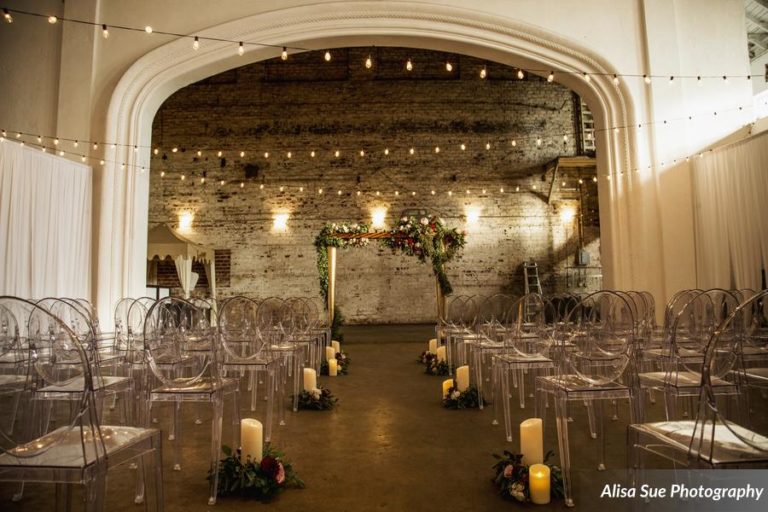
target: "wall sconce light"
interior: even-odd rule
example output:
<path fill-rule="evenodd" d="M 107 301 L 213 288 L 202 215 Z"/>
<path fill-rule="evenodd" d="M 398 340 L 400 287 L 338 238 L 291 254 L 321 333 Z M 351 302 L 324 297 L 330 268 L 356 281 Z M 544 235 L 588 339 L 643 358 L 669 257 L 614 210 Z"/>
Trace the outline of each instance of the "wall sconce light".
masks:
<path fill-rule="evenodd" d="M 194 218 L 194 213 L 190 211 L 186 211 L 179 214 L 178 223 L 178 230 L 181 232 L 190 232 L 191 228 Z"/>
<path fill-rule="evenodd" d="M 560 212 L 560 216 L 561 222 L 565 224 L 573 221 L 576 215 L 576 210 L 572 207 L 563 207 Z"/>
<path fill-rule="evenodd" d="M 287 224 L 289 217 L 289 213 L 276 213 L 273 218 L 273 232 L 278 232 L 282 233 L 287 231 Z"/>
<path fill-rule="evenodd" d="M 478 224 L 480 218 L 481 208 L 477 206 L 467 206 L 465 209 L 466 224 L 472 226 Z"/>
<path fill-rule="evenodd" d="M 385 220 L 387 212 L 387 207 L 377 207 L 372 209 L 371 214 L 372 223 L 372 227 L 379 229 L 385 227 Z"/>

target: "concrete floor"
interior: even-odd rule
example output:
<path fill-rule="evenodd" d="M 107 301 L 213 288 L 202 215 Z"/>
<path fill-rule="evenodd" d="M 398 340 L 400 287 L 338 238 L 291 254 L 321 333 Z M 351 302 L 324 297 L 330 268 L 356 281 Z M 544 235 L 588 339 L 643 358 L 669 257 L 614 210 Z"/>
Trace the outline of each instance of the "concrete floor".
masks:
<path fill-rule="evenodd" d="M 208 484 L 205 478 L 208 465 L 209 443 L 209 412 L 201 405 L 191 405 L 185 408 L 183 471 L 172 472 L 169 441 L 164 440 L 164 482 L 166 510 L 188 512 L 213 509 L 221 511 L 251 509 L 333 511 L 387 510 L 486 511 L 518 507 L 499 498 L 491 483 L 493 459 L 491 455 L 506 449 L 518 451 L 517 441 L 506 443 L 503 424 L 492 426 L 493 409 L 455 411 L 443 409 L 440 401 L 442 377 L 427 376 L 415 361 L 432 335 L 432 326 L 346 327 L 344 347 L 353 360 L 349 376 L 320 379 L 321 384 L 331 389 L 341 402 L 334 411 L 288 413 L 287 426 L 276 427 L 273 444 L 285 453 L 307 485 L 306 489 L 287 491 L 267 505 L 223 497 L 214 508 L 207 505 Z M 596 472 L 596 441 L 588 435 L 583 407 L 574 407 L 571 431 L 577 506 L 583 510 L 596 504 L 602 484 L 623 472 Z M 22 503 L 10 503 L 11 487 L 0 484 L 0 507 L 4 512 L 50 510 L 54 507 L 52 487 L 29 483 Z M 115 468 L 109 475 L 109 511 L 143 510 L 132 502 L 130 486 L 132 479 L 128 468 Z M 625 441 L 627 410 L 623 405 L 618 422 L 606 420 L 608 468 L 625 468 Z M 550 414 L 546 424 L 545 449 L 557 450 L 554 414 Z M 525 410 L 513 407 L 515 425 L 533 414 L 532 406 Z M 538 510 L 565 510 L 560 502 L 534 508 Z M 225 442 L 230 443 L 229 412 L 225 410 Z M 167 414 L 160 413 L 160 427 L 168 434 Z M 198 413 L 204 422 L 195 426 L 193 414 Z M 242 417 L 253 416 L 243 407 Z"/>

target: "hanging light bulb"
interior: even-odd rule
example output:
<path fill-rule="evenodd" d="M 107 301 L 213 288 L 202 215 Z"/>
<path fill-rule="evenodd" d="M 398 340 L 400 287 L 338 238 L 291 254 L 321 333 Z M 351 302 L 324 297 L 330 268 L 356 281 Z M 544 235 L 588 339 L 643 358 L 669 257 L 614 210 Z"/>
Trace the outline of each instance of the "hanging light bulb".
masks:
<path fill-rule="evenodd" d="M 517 78 L 521 80 L 523 80 L 525 77 L 524 71 L 522 69 L 518 69 L 517 74 Z"/>
<path fill-rule="evenodd" d="M 409 150 L 409 154 L 414 156 L 415 150 L 412 146 Z"/>
<path fill-rule="evenodd" d="M 285 61 L 289 58 L 288 57 L 287 47 L 283 47 L 282 50 L 281 54 L 281 58 L 284 62 Z"/>
<path fill-rule="evenodd" d="M 160 176 L 163 177 L 165 176 L 165 171 L 161 171 Z M 103 161 L 101 161 L 101 162 L 103 166 Z"/>
<path fill-rule="evenodd" d="M 361 195 L 361 191 L 359 190 L 357 190 L 356 193 L 357 196 L 360 196 Z"/>
<path fill-rule="evenodd" d="M 365 59 L 365 63 L 364 64 L 366 69 L 371 69 L 372 67 L 372 60 L 371 55 L 367 55 L 369 56 Z"/>
<path fill-rule="evenodd" d="M 224 180 L 220 180 L 219 185 L 222 186 L 226 183 L 225 182 Z"/>
<path fill-rule="evenodd" d="M 385 155 L 389 155 L 389 149 L 387 148 L 385 148 L 384 153 Z"/>
<path fill-rule="evenodd" d="M 243 42 L 239 42 L 237 52 L 239 56 L 243 56 L 245 51 Z"/>
<path fill-rule="evenodd" d="M 262 190 L 264 189 L 264 184 L 262 184 L 264 183 L 260 184 L 259 189 Z"/>
<path fill-rule="evenodd" d="M 487 142 L 485 146 L 486 151 L 491 149 L 491 146 L 490 142 Z"/>
<path fill-rule="evenodd" d="M 464 151 L 466 150 L 466 146 L 463 142 L 460 146 L 460 148 L 463 152 Z"/>
<path fill-rule="evenodd" d="M 318 189 L 318 194 L 322 194 L 323 193 L 323 189 L 321 188 Z"/>
<path fill-rule="evenodd" d="M 222 153 L 223 155 L 222 151 L 218 151 L 217 153 L 217 157 L 220 157 L 218 158 L 222 157 Z"/>
<path fill-rule="evenodd" d="M 339 150 L 335 150 L 334 155 L 334 157 L 338 158 L 340 156 L 340 152 Z"/>
<path fill-rule="evenodd" d="M 310 155 L 313 159 L 316 155 L 316 154 L 314 150 L 313 149 L 310 153 Z"/>
<path fill-rule="evenodd" d="M 198 50 L 199 50 L 200 45 L 198 36 L 195 36 L 194 39 L 192 46 L 193 50 L 197 51 Z"/>
<path fill-rule="evenodd" d="M 290 151 L 288 151 L 286 155 L 288 159 L 291 159 L 292 157 L 292 152 Z"/>
<path fill-rule="evenodd" d="M 240 188 L 244 188 L 244 182 L 241 181 L 240 184 Z"/>
<path fill-rule="evenodd" d="M 98 150 L 98 143 L 96 142 L 94 142 L 92 147 L 93 147 L 94 150 Z"/>
<path fill-rule="evenodd" d="M 543 141 L 540 137 L 536 139 L 536 142 L 537 146 L 541 146 L 543 142 Z"/>
<path fill-rule="evenodd" d="M 153 32 L 153 28 L 149 25 L 145 27 L 145 32 L 149 34 L 151 34 Z"/>
<path fill-rule="evenodd" d="M 644 74 L 643 77 L 645 83 L 647 84 L 651 84 L 652 80 L 650 76 Z"/>
<path fill-rule="evenodd" d="M 364 158 L 365 154 L 364 150 L 360 150 L 360 152 L 359 153 L 362 158 L 363 156 Z"/>
<path fill-rule="evenodd" d="M 445 67 L 447 72 L 451 72 L 453 69 L 453 65 L 448 61 L 447 60 Z"/>
<path fill-rule="evenodd" d="M 480 71 L 479 75 L 481 79 L 485 79 L 487 76 L 487 70 L 485 66 L 480 70 Z"/>
<path fill-rule="evenodd" d="M 79 144 L 77 140 L 76 139 L 73 143 L 73 145 L 76 149 L 79 145 Z M 135 148 L 136 150 L 136 147 Z"/>
<path fill-rule="evenodd" d="M 613 77 L 613 82 L 615 86 L 618 86 L 620 82 L 619 78 L 617 74 L 614 74 Z"/>
<path fill-rule="evenodd" d="M 200 157 L 202 156 L 202 151 L 200 150 L 197 151 L 197 156 Z"/>
<path fill-rule="evenodd" d="M 405 65 L 407 71 L 412 71 L 413 67 L 413 65 L 411 59 L 409 58 L 406 63 L 406 67 Z"/>
<path fill-rule="evenodd" d="M 499 193 L 504 193 L 504 189 L 502 186 L 499 191 L 501 192 Z"/>
<path fill-rule="evenodd" d="M 728 84 L 729 82 L 728 77 L 724 75 L 723 77 L 722 77 L 725 84 Z"/>
<path fill-rule="evenodd" d="M 284 186 L 280 186 L 279 188 L 279 192 L 283 192 L 284 190 Z"/>
<path fill-rule="evenodd" d="M 519 184 L 517 187 L 516 185 L 515 191 L 517 192 L 521 191 L 520 190 Z"/>
<path fill-rule="evenodd" d="M 299 192 L 303 192 L 304 191 L 304 187 L 302 186 L 300 187 L 299 188 Z"/>
<path fill-rule="evenodd" d="M 413 191 L 411 193 L 412 196 L 414 196 L 417 194 L 415 193 L 417 192 Z"/>
<path fill-rule="evenodd" d="M 6 22 L 10 24 L 11 23 L 13 23 L 13 18 L 11 14 L 7 8 L 3 8 L 3 17 Z"/>
<path fill-rule="evenodd" d="M 551 70 L 549 74 L 547 77 L 547 82 L 551 82 L 550 83 L 554 81 L 554 72 L 552 71 Z"/>
<path fill-rule="evenodd" d="M 583 75 L 583 77 L 586 82 L 590 82 L 591 80 L 591 76 L 586 72 L 584 72 Z"/>
<path fill-rule="evenodd" d="M 377 190 L 375 194 L 377 195 L 375 196 L 380 196 L 380 191 Z"/>
<path fill-rule="evenodd" d="M 448 196 L 452 196 L 453 195 L 452 191 L 448 191 Z"/>
<path fill-rule="evenodd" d="M 59 152 L 59 156 L 64 156 L 65 152 L 63 150 Z"/>
<path fill-rule="evenodd" d="M 201 177 L 200 179 L 200 183 L 203 184 L 205 183 L 205 177 Z"/>
<path fill-rule="evenodd" d="M 40 143 L 42 142 L 42 136 L 38 136 L 37 138 L 37 142 Z"/>
<path fill-rule="evenodd" d="M 434 148 L 435 154 L 440 153 L 440 148 L 441 147 L 437 146 Z"/>
<path fill-rule="evenodd" d="M 186 176 L 182 174 L 181 176 L 181 180 L 184 181 L 185 181 L 186 177 Z M 124 167 L 124 164 L 123 165 Z"/>
<path fill-rule="evenodd" d="M 697 76 L 697 85 L 701 86 L 703 82 L 702 81 L 701 76 Z"/>
<path fill-rule="evenodd" d="M 436 191 L 435 193 L 435 190 L 431 190 L 431 195 L 435 195 Z"/>
<path fill-rule="evenodd" d="M 242 159 L 245 155 L 245 152 L 243 151 L 240 152 L 240 156 Z"/>
<path fill-rule="evenodd" d="M 332 58 L 330 51 L 326 51 L 324 55 L 324 59 L 326 62 L 330 62 Z"/>
<path fill-rule="evenodd" d="M 56 147 L 59 143 L 59 139 L 57 138 L 53 140 L 55 146 L 56 144 Z"/>
<path fill-rule="evenodd" d="M 597 178 L 595 175 L 593 178 L 593 182 L 597 182 Z"/>
<path fill-rule="evenodd" d="M 100 160 L 100 165 L 102 165 L 102 167 L 105 163 L 105 161 L 104 160 Z"/>
<path fill-rule="evenodd" d="M 511 142 L 511 145 L 514 147 L 516 147 L 517 143 L 515 139 L 514 138 Z"/>
<path fill-rule="evenodd" d="M 48 18 L 48 22 L 51 24 L 53 24 L 57 23 L 58 19 L 56 16 L 49 16 Z"/>
<path fill-rule="evenodd" d="M 265 152 L 264 154 L 264 158 L 267 159 L 269 158 L 269 152 Z"/>
<path fill-rule="evenodd" d="M 108 26 L 105 24 L 103 24 L 102 27 L 102 35 L 104 39 L 110 38 L 109 37 L 109 33 Z"/>
<path fill-rule="evenodd" d="M 669 79 L 669 85 L 673 85 L 674 81 L 674 76 L 670 76 Z"/>
<path fill-rule="evenodd" d="M 395 196 L 399 196 L 399 191 L 395 190 L 397 191 L 394 192 Z"/>

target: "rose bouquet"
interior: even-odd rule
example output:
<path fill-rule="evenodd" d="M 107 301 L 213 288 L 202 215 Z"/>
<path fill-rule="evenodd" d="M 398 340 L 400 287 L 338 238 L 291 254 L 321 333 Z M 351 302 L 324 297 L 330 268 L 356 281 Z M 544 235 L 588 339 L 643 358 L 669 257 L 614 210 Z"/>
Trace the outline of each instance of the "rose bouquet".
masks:
<path fill-rule="evenodd" d="M 337 375 L 347 375 L 351 361 L 350 357 L 344 351 L 335 353 L 335 357 L 337 361 Z M 320 372 L 321 375 L 328 375 L 329 373 L 327 360 L 323 360 L 321 363 Z"/>
<path fill-rule="evenodd" d="M 522 463 L 522 455 L 509 452 L 505 450 L 502 455 L 492 454 L 498 461 L 493 467 L 496 473 L 493 481 L 500 495 L 507 499 L 523 502 L 530 502 L 529 475 L 529 466 Z M 546 462 L 554 453 L 550 450 L 544 458 L 544 462 L 550 469 L 550 492 L 552 497 L 559 498 L 564 497 L 564 492 L 561 468 Z"/>
<path fill-rule="evenodd" d="M 454 380 L 454 385 L 448 389 L 447 395 L 443 399 L 443 407 L 450 409 L 458 409 L 479 408 L 480 402 L 479 394 L 477 388 L 474 386 L 469 386 L 466 390 L 462 391 L 459 390 Z"/>
<path fill-rule="evenodd" d="M 298 398 L 298 408 L 305 410 L 330 410 L 337 404 L 338 399 L 334 397 L 329 389 L 321 387 L 309 391 L 305 390 L 302 390 Z"/>
<path fill-rule="evenodd" d="M 233 452 L 231 448 L 223 445 L 222 450 L 226 457 L 219 461 L 219 483 L 218 496 L 238 495 L 246 497 L 268 500 L 286 488 L 304 488 L 304 482 L 296 475 L 291 464 L 284 461 L 281 454 L 269 447 L 260 461 L 254 461 L 249 458 L 243 462 L 240 449 Z M 212 479 L 213 473 L 209 471 L 208 479 Z"/>
<path fill-rule="evenodd" d="M 429 375 L 436 375 L 445 376 L 451 374 L 451 369 L 446 361 L 438 361 L 437 355 L 431 353 L 427 351 L 422 353 L 418 361 L 425 365 L 425 373 Z"/>

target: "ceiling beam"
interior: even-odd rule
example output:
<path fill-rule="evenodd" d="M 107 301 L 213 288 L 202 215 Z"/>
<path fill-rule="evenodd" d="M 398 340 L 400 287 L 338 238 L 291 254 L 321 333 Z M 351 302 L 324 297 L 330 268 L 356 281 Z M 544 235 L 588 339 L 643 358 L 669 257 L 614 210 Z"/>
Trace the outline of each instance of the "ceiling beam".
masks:
<path fill-rule="evenodd" d="M 757 35 L 753 34 L 748 34 L 748 36 L 749 42 L 753 44 L 763 50 L 767 50 L 768 48 L 764 42 Z"/>
<path fill-rule="evenodd" d="M 752 2 L 756 3 L 766 9 L 768 9 L 768 0 L 751 0 Z"/>
<path fill-rule="evenodd" d="M 746 16 L 749 21 L 754 24 L 764 32 L 768 32 L 768 23 L 755 17 L 749 13 L 747 11 Z"/>

